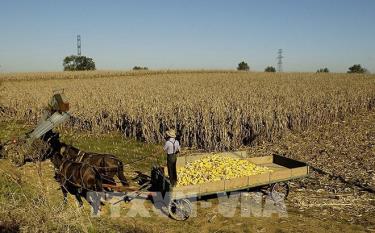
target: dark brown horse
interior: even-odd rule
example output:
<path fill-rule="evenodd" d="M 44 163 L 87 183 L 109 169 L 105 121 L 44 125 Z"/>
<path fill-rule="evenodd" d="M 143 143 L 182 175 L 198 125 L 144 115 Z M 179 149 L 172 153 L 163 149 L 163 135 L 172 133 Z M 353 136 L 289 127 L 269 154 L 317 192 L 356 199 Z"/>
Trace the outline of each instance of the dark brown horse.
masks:
<path fill-rule="evenodd" d="M 48 142 L 52 149 L 52 153 L 48 156 L 52 156 L 53 153 L 59 153 L 64 156 L 64 158 L 77 162 L 87 163 L 92 166 L 96 168 L 102 176 L 103 182 L 105 184 L 115 185 L 116 183 L 114 177 L 116 174 L 123 186 L 128 186 L 128 183 L 124 175 L 123 170 L 123 162 L 113 155 L 107 154 L 101 154 L 88 152 L 84 152 L 75 147 L 66 144 L 60 141 L 59 134 L 54 132 L 51 130 L 45 134 L 42 139 L 47 142 Z"/>
<path fill-rule="evenodd" d="M 95 214 L 99 208 L 100 201 L 96 201 L 92 199 L 94 193 L 103 191 L 102 183 L 102 178 L 99 172 L 93 167 L 88 164 L 75 162 L 64 159 L 63 156 L 58 153 L 56 153 L 50 158 L 55 168 L 55 179 L 59 182 L 64 198 L 64 202 L 67 203 L 67 194 L 69 193 L 75 196 L 80 206 L 84 205 L 81 198 L 83 196 L 90 204 L 94 208 Z"/>
<path fill-rule="evenodd" d="M 84 152 L 75 147 L 68 145 L 64 143 L 60 143 L 60 153 L 67 159 L 77 162 L 85 163 L 89 164 L 97 169 L 103 178 L 103 183 L 106 184 L 112 184 L 110 185 L 116 184 L 114 177 L 116 174 L 123 186 L 128 186 L 128 183 L 124 175 L 123 170 L 123 162 L 113 155 L 109 154 L 103 154 L 88 152 Z"/>

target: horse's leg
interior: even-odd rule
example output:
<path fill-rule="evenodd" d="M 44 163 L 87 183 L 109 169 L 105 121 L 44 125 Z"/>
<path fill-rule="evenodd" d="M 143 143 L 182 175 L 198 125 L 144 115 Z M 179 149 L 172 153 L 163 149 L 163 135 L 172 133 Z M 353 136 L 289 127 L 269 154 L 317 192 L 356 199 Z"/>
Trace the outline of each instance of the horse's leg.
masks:
<path fill-rule="evenodd" d="M 116 182 L 114 178 L 113 179 L 114 175 L 115 174 L 109 174 L 109 176 L 103 176 L 103 183 L 107 184 L 116 185 Z"/>
<path fill-rule="evenodd" d="M 114 179 L 112 174 L 112 176 L 102 175 L 103 184 L 112 185 L 116 185 L 116 181 Z M 109 192 L 114 191 L 111 188 L 105 187 L 104 186 L 104 190 Z"/>
<path fill-rule="evenodd" d="M 68 192 L 64 186 L 62 184 L 61 188 L 63 195 L 63 203 L 66 204 L 67 204 L 67 196 Z"/>
<path fill-rule="evenodd" d="M 78 200 L 79 207 L 83 207 L 83 202 L 81 198 L 81 195 L 78 193 L 76 193 L 75 195 L 77 202 Z"/>
<path fill-rule="evenodd" d="M 117 175 L 118 177 L 123 186 L 129 186 L 129 185 L 126 178 L 124 174 L 123 168 L 123 164 L 122 161 L 120 161 L 118 162 Z"/>

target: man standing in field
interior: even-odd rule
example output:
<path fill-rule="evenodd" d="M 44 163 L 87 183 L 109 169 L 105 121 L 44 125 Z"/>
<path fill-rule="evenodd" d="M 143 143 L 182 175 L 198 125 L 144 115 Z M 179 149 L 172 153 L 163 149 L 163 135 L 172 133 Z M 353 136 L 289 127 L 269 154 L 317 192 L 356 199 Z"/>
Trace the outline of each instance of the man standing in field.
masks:
<path fill-rule="evenodd" d="M 166 141 L 164 146 L 164 150 L 167 154 L 167 161 L 168 173 L 169 177 L 172 187 L 174 187 L 175 186 L 177 182 L 177 178 L 176 163 L 177 158 L 176 154 L 179 153 L 180 149 L 180 145 L 178 140 L 176 140 L 176 135 L 175 130 L 171 129 L 166 132 Z"/>

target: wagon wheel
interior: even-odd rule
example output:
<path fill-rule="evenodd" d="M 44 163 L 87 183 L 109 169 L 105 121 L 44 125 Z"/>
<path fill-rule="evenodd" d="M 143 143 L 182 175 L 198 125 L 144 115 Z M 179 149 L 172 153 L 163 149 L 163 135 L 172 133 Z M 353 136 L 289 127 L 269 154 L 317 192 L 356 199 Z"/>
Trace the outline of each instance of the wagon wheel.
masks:
<path fill-rule="evenodd" d="M 192 203 L 187 199 L 176 199 L 178 200 L 173 200 L 169 203 L 168 208 L 168 210 L 170 217 L 176 220 L 181 221 L 188 219 L 192 212 Z"/>
<path fill-rule="evenodd" d="M 275 183 L 271 185 L 271 193 L 270 191 L 271 198 L 276 202 L 274 203 L 278 203 L 285 200 L 287 197 L 289 193 L 289 186 L 287 182 L 278 182 L 280 183 Z"/>

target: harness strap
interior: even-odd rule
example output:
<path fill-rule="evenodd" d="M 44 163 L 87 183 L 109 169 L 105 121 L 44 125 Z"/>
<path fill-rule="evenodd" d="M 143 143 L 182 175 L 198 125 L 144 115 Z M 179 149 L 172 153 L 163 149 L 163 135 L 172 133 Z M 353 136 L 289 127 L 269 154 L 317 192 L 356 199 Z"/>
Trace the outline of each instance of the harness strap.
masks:
<path fill-rule="evenodd" d="M 61 167 L 63 166 L 60 166 L 60 170 L 57 172 L 62 176 L 63 180 L 60 181 L 62 186 L 67 190 L 66 185 L 66 183 L 69 183 L 74 185 L 78 187 L 79 188 L 83 188 L 90 191 L 94 191 L 95 190 L 91 190 L 84 186 L 83 177 L 87 170 L 82 174 L 82 167 L 84 166 L 81 166 L 79 173 L 80 173 L 81 179 L 81 184 L 76 183 L 71 181 L 71 177 L 73 176 L 67 177 L 61 172 Z"/>
<path fill-rule="evenodd" d="M 61 174 L 61 171 L 63 167 L 64 163 L 68 160 L 63 160 L 65 161 L 62 161 L 61 165 L 59 167 L 59 171 Z"/>
<path fill-rule="evenodd" d="M 79 157 L 78 162 L 81 162 L 82 161 L 84 156 L 86 153 L 80 150 L 79 149 L 78 156 L 80 156 L 80 159 Z"/>
<path fill-rule="evenodd" d="M 83 185 L 86 183 L 83 182 L 84 176 L 88 169 L 84 170 L 82 174 L 82 170 L 84 166 L 81 166 L 80 171 L 81 179 L 81 183 L 83 187 L 87 189 L 88 188 Z"/>

